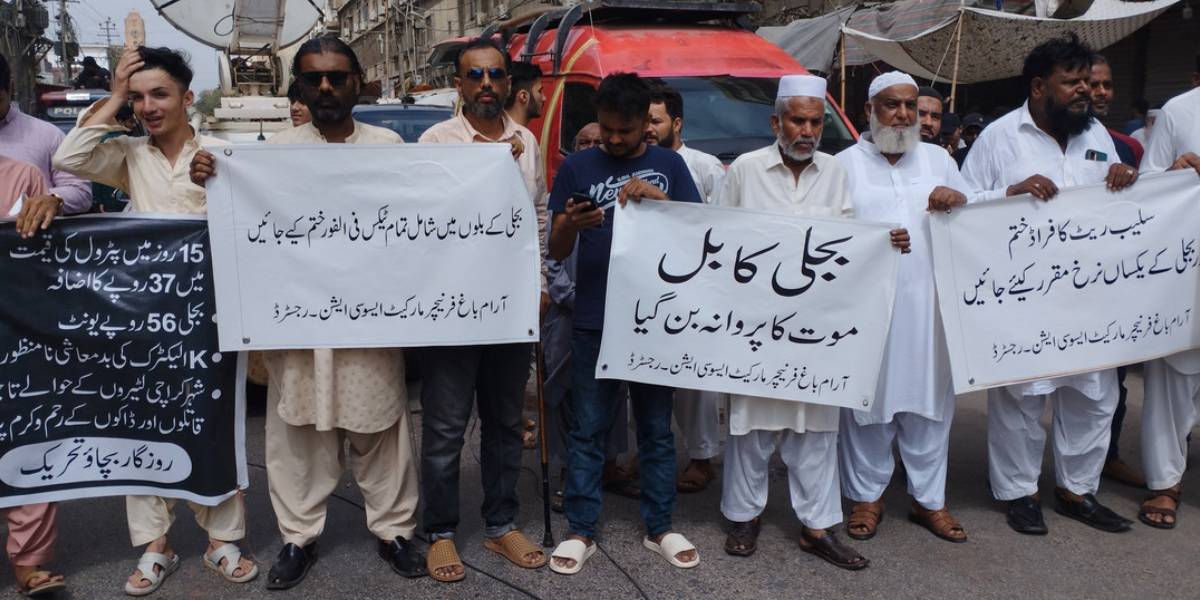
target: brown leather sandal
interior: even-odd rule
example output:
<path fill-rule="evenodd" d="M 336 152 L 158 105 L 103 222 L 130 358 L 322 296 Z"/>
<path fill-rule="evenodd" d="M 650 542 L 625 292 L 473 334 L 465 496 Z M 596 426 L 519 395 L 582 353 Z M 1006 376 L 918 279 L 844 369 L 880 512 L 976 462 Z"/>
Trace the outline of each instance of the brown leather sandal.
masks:
<path fill-rule="evenodd" d="M 938 537 L 951 542 L 962 543 L 967 541 L 967 536 L 965 530 L 961 525 L 949 512 L 945 507 L 937 510 L 927 510 L 914 500 L 909 516 L 909 520 L 924 527 Z"/>
<path fill-rule="evenodd" d="M 504 557 L 517 566 L 530 569 L 540 568 L 546 564 L 547 560 L 546 553 L 539 547 L 533 544 L 518 530 L 512 530 L 498 538 L 489 538 L 484 540 L 483 544 L 486 549 Z M 527 557 L 532 554 L 538 554 L 537 558 L 531 559 Z"/>
<path fill-rule="evenodd" d="M 851 514 L 846 527 L 846 534 L 854 540 L 869 540 L 876 535 L 878 526 L 882 522 L 884 505 L 881 499 L 873 502 L 863 502 L 857 503 L 852 507 Z"/>
<path fill-rule="evenodd" d="M 761 519 L 757 517 L 750 521 L 744 522 L 732 522 L 724 546 L 724 550 L 728 555 L 747 557 L 753 555 L 757 549 L 757 542 L 761 529 Z"/>
<path fill-rule="evenodd" d="M 1151 490 L 1139 510 L 1138 519 L 1149 526 L 1160 529 L 1174 529 L 1178 521 L 1177 514 L 1181 499 L 1181 485 L 1176 485 L 1171 488 L 1160 490 Z M 1146 505 L 1146 503 L 1160 497 L 1170 498 L 1175 504 L 1175 509 L 1170 509 Z M 1158 515 L 1162 517 L 1172 517 L 1172 522 L 1161 521 L 1157 522 L 1150 519 L 1148 515 Z"/>
<path fill-rule="evenodd" d="M 679 476 L 676 483 L 678 493 L 696 493 L 702 491 L 707 488 L 712 481 L 716 478 L 716 473 L 711 463 L 705 462 L 697 462 L 693 461 L 688 464 L 683 472 Z"/>

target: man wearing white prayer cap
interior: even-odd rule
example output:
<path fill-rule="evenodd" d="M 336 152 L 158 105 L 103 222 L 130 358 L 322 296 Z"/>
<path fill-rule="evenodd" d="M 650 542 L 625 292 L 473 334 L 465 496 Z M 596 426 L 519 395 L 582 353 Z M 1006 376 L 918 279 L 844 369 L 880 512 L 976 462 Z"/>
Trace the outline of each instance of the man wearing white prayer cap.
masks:
<path fill-rule="evenodd" d="M 869 412 L 842 408 L 839 452 L 842 493 L 854 503 L 846 531 L 854 539 L 873 538 L 883 513 L 882 496 L 894 472 L 893 446 L 898 446 L 912 498 L 911 518 L 941 538 L 956 542 L 966 542 L 966 532 L 945 508 L 945 487 L 950 430 L 954 409 L 954 396 L 946 342 L 938 316 L 929 235 L 929 211 L 948 211 L 967 202 L 962 190 L 969 190 L 952 157 L 939 146 L 921 142 L 917 109 L 919 89 L 912 77 L 897 70 L 879 75 L 872 81 L 866 106 L 871 128 L 854 145 L 835 156 L 848 174 L 850 201 L 856 216 L 867 220 L 899 223 L 910 232 L 912 253 L 901 261 L 889 335 L 874 402 Z"/>
<path fill-rule="evenodd" d="M 730 555 L 749 556 L 756 550 L 761 518 L 768 495 L 768 462 L 777 447 L 787 468 L 792 507 L 802 524 L 800 548 L 845 569 L 856 570 L 866 567 L 869 561 L 837 539 L 829 528 L 842 521 L 837 469 L 837 443 L 838 411 L 836 407 L 767 398 L 734 395 L 730 396 L 729 435 L 725 450 L 721 511 L 732 524 L 724 549 Z M 769 122 L 777 138 L 774 144 L 742 155 L 731 164 L 716 201 L 717 205 L 817 217 L 853 217 L 845 171 L 831 155 L 818 151 L 825 116 L 826 81 L 812 75 L 791 75 L 780 79 L 775 111 Z M 909 236 L 904 230 L 892 231 L 892 244 L 905 251 Z"/>

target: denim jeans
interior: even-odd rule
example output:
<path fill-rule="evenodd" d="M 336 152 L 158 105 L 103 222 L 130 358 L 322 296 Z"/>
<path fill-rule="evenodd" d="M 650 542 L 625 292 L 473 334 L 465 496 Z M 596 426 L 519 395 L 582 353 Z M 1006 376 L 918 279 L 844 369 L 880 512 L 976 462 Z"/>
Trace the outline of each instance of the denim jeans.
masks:
<path fill-rule="evenodd" d="M 564 508 L 572 533 L 594 539 L 602 506 L 601 483 L 607 438 L 624 397 L 617 395 L 616 390 L 624 382 L 608 379 L 596 379 L 594 374 L 600 348 L 601 331 L 576 329 L 572 336 L 573 389 L 570 397 L 567 474 L 564 495 Z M 641 494 L 641 515 L 648 534 L 653 537 L 669 531 L 676 498 L 675 475 L 675 447 L 671 425 L 673 388 L 629 382 L 633 416 L 636 422 Z"/>
<path fill-rule="evenodd" d="M 521 470 L 524 390 L 528 379 L 532 355 L 532 344 L 426 348 L 421 350 L 422 398 L 421 488 L 424 504 L 422 519 L 424 530 L 433 538 L 452 538 L 459 521 L 459 484 L 460 458 L 473 404 L 477 408 L 481 430 L 480 458 L 483 489 L 482 513 L 487 537 L 497 537 L 513 529 L 518 510 L 517 484 Z"/>

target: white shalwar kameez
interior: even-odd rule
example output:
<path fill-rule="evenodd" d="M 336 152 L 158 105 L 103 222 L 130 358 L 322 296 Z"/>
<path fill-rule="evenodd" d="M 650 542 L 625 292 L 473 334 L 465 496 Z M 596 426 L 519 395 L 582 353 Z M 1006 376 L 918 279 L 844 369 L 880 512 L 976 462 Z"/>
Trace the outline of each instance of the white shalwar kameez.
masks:
<path fill-rule="evenodd" d="M 1153 490 L 1169 489 L 1180 482 L 1186 467 L 1187 437 L 1200 419 L 1200 350 L 1192 350 L 1147 362 L 1144 367 L 1145 396 L 1143 406 L 1141 443 L 1147 486 Z M 1156 120 L 1148 149 L 1142 163 L 1142 173 L 1164 172 L 1181 155 L 1190 152 L 1200 155 L 1200 87 L 1167 101 Z"/>
<path fill-rule="evenodd" d="M 673 407 L 673 413 L 682 435 L 689 460 L 706 460 L 715 457 L 720 452 L 720 420 L 719 411 L 721 396 L 716 392 L 682 389 L 676 389 Z M 719 191 L 726 171 L 719 159 L 712 155 L 683 145 L 676 150 L 684 160 L 695 183 L 705 202 L 711 205 Z"/>
<path fill-rule="evenodd" d="M 946 342 L 937 308 L 927 200 L 934 187 L 943 186 L 968 194 L 970 190 L 949 153 L 935 145 L 919 143 L 892 166 L 876 146 L 865 134 L 857 143 L 836 156 L 847 172 L 851 198 L 856 218 L 899 224 L 910 233 L 911 253 L 901 258 L 889 335 L 874 402 L 869 412 L 842 408 L 839 450 L 842 493 L 854 502 L 875 502 L 882 496 L 894 472 L 893 441 L 898 445 L 907 473 L 909 494 L 926 509 L 938 510 L 944 507 L 949 434 L 954 412 L 954 396 Z"/>
<path fill-rule="evenodd" d="M 721 509 L 726 518 L 738 522 L 751 521 L 765 509 L 768 492 L 768 467 L 770 454 L 777 448 L 788 467 L 791 502 L 798 519 L 809 529 L 825 529 L 842 521 L 837 469 L 837 442 L 838 408 L 816 404 L 730 394 L 730 437 L 726 440 Z M 744 154 L 731 164 L 716 205 L 820 217 L 852 217 L 845 171 L 832 156 L 817 151 L 797 181 L 783 161 L 778 145 L 773 145 Z"/>
<path fill-rule="evenodd" d="M 1096 493 L 1109 444 L 1111 420 L 1118 401 L 1117 372 L 1115 368 L 1013 385 L 988 391 L 988 429 L 989 475 L 994 497 L 1005 502 L 1037 493 L 1046 435 L 1039 422 L 1047 399 L 1053 404 L 1053 446 L 1057 485 L 1077 495 Z M 1095 119 L 1081 134 L 1070 137 L 1065 152 L 1054 138 L 1036 126 L 1026 103 L 985 128 L 965 160 L 962 174 L 981 199 L 1004 198 L 1007 188 L 1039 173 L 1060 188 L 1103 183 L 1112 164 L 1120 164 L 1116 149 L 1106 129 Z"/>

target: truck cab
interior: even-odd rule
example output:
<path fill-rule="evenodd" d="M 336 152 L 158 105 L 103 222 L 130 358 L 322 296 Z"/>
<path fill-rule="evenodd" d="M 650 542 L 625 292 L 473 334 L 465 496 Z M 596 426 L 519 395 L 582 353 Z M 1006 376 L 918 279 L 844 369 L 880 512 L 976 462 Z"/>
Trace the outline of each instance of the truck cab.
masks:
<path fill-rule="evenodd" d="M 541 68 L 546 103 L 542 116 L 529 124 L 540 145 L 549 182 L 572 147 L 577 131 L 596 118 L 592 99 L 599 83 L 608 73 L 631 72 L 670 85 L 684 97 L 683 139 L 687 145 L 714 155 L 727 164 L 741 154 L 775 142 L 770 126 L 779 77 L 808 71 L 785 52 L 746 28 L 745 18 L 759 10 L 757 3 L 669 2 L 658 0 L 600 0 L 566 9 L 551 10 L 519 20 L 490 26 L 480 35 L 498 40 L 514 59 L 527 61 Z M 857 133 L 831 97 L 827 97 L 827 110 L 821 150 L 833 153 L 853 143 Z M 450 64 L 470 38 L 458 38 L 440 43 L 429 58 L 432 65 Z"/>

